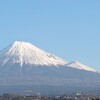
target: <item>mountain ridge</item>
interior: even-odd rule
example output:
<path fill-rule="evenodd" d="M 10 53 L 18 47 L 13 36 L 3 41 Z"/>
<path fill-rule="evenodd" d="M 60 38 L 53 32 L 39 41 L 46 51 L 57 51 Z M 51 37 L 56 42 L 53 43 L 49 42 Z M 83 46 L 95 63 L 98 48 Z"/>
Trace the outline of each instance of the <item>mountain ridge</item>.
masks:
<path fill-rule="evenodd" d="M 71 62 L 70 62 L 66 65 L 69 67 L 76 68 L 81 70 L 85 70 L 89 71 L 98 72 L 98 71 L 94 69 L 83 64 L 78 61 L 73 61 Z"/>
<path fill-rule="evenodd" d="M 15 63 L 19 63 L 22 67 L 24 63 L 25 64 L 35 65 L 46 66 L 54 66 L 58 67 L 64 65 L 70 67 L 79 69 L 88 71 L 97 72 L 96 70 L 85 65 L 80 63 L 81 62 L 76 61 L 70 62 L 68 62 L 54 55 L 44 51 L 40 49 L 28 42 L 19 41 L 15 41 L 15 42 L 11 44 L 11 45 L 4 49 L 0 51 L 0 62 L 3 66 L 4 65 L 10 62 L 14 64 Z"/>

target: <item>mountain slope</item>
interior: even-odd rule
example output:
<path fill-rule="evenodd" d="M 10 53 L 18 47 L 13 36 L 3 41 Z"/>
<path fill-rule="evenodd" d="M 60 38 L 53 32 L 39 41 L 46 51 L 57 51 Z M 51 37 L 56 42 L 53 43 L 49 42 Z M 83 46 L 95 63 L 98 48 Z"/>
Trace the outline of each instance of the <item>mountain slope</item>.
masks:
<path fill-rule="evenodd" d="M 82 64 L 81 63 L 77 61 L 75 61 L 68 63 L 67 66 L 70 67 L 79 69 L 88 71 L 97 72 L 96 70 L 92 68 Z"/>

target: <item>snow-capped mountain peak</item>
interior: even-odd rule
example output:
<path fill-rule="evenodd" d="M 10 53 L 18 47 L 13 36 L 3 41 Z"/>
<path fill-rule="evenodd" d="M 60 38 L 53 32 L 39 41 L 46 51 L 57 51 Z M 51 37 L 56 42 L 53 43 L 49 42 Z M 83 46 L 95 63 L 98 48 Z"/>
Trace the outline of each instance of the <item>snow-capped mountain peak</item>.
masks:
<path fill-rule="evenodd" d="M 96 70 L 83 64 L 82 64 L 78 61 L 73 61 L 69 63 L 68 62 L 67 66 L 70 67 L 79 69 L 88 71 L 97 72 Z"/>
<path fill-rule="evenodd" d="M 39 65 L 44 66 L 42 65 L 53 66 L 64 65 L 68 63 L 66 62 L 60 58 L 55 56 L 40 49 L 31 44 L 32 43 L 27 42 L 23 42 L 15 41 L 14 43 L 7 48 L 1 51 L 0 54 L 0 63 L 1 61 L 3 66 L 4 65 L 10 62 L 13 63 L 20 63 L 21 66 L 24 64 Z"/>
<path fill-rule="evenodd" d="M 26 64 L 30 65 L 41 66 L 53 66 L 57 67 L 61 66 L 65 66 L 78 69 L 84 70 L 88 71 L 97 72 L 96 70 L 80 63 L 81 62 L 75 61 L 69 63 L 58 57 L 42 50 L 40 49 L 28 42 L 15 41 L 14 43 L 13 43 L 9 46 L 1 51 L 0 52 L 0 64 L 4 66 L 5 65 L 20 64 L 20 66 L 22 66 Z"/>

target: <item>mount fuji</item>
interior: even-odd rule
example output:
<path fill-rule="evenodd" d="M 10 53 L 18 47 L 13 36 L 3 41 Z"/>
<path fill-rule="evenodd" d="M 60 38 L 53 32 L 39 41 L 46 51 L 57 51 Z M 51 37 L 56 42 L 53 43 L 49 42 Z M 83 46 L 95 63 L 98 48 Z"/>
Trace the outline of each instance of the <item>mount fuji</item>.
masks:
<path fill-rule="evenodd" d="M 5 64 L 10 63 L 14 64 L 17 63 L 21 65 L 22 67 L 24 63 L 25 64 L 34 65 L 39 66 L 37 65 L 45 66 L 43 65 L 50 66 L 54 66 L 56 67 L 60 65 L 64 65 L 68 63 L 66 62 L 58 57 L 57 57 L 42 50 L 41 50 L 33 45 L 27 42 L 21 42 L 15 41 L 13 44 L 4 50 L 3 49 L 0 53 L 0 61 L 2 65 L 7 65 Z"/>
<path fill-rule="evenodd" d="M 65 65 L 67 65 L 69 67 L 80 69 L 88 71 L 96 72 L 96 70 L 87 66 L 86 66 L 82 64 L 77 61 L 74 61 L 69 63 L 56 56 L 46 52 L 42 50 L 27 42 L 21 42 L 15 41 L 15 42 L 5 49 L 3 49 L 0 53 L 0 63 L 3 67 L 4 66 L 8 64 L 20 64 L 20 67 L 26 64 L 37 66 L 47 66 L 51 67 L 49 66 L 59 67 Z"/>
<path fill-rule="evenodd" d="M 67 90 L 68 90 L 68 88 L 72 89 L 81 88 L 91 88 L 95 89 L 99 87 L 100 87 L 100 76 L 99 72 L 92 68 L 82 64 L 79 62 L 78 61 L 68 62 L 54 55 L 44 51 L 38 48 L 30 43 L 26 42 L 22 42 L 16 41 L 15 42 L 6 48 L 0 51 L 0 88 L 2 88 L 0 91 L 1 92 L 19 92 L 19 89 L 21 92 L 28 89 L 29 90 L 30 89 L 35 92 L 37 91 L 40 92 L 50 91 L 54 92 L 56 88 L 56 90 L 61 92 L 60 89 L 63 89 L 63 92 Z"/>

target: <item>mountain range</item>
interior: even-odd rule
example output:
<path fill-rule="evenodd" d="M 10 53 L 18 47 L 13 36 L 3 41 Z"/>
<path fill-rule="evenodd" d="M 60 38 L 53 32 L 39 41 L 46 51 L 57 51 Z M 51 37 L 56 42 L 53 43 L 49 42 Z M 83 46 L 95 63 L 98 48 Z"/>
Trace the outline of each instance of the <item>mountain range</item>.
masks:
<path fill-rule="evenodd" d="M 0 53 L 0 88 L 1 88 L 0 92 L 15 92 L 15 93 L 20 91 L 20 92 L 28 90 L 30 90 L 34 92 L 38 92 L 45 93 L 48 91 L 50 93 L 55 93 L 55 89 L 56 91 L 57 92 L 64 92 L 70 90 L 74 90 L 76 91 L 77 89 L 86 90 L 91 90 L 89 89 L 98 90 L 99 87 L 100 89 L 100 75 L 99 71 L 80 63 L 79 61 L 75 61 L 69 62 L 62 59 L 54 55 L 44 51 L 40 49 L 28 42 L 26 42 L 16 41 L 6 48 L 1 50 Z"/>

